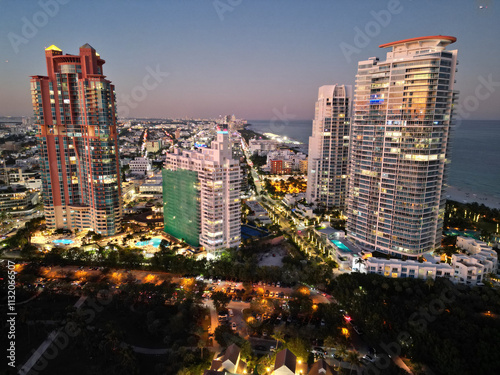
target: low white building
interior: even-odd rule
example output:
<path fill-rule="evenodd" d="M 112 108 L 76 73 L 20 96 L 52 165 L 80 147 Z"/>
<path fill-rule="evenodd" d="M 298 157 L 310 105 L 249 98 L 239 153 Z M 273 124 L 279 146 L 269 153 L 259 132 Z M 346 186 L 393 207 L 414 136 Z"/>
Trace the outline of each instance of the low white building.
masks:
<path fill-rule="evenodd" d="M 424 280 L 429 278 L 434 279 L 437 277 L 444 277 L 451 280 L 453 273 L 453 267 L 445 263 L 438 263 L 438 264 L 427 262 L 422 263 L 412 260 L 387 259 L 370 257 L 364 260 L 364 264 L 362 263 L 353 266 L 353 268 L 358 267 L 360 272 L 371 273 L 375 273 L 386 277 L 397 278 L 419 278 Z"/>
<path fill-rule="evenodd" d="M 478 253 L 483 250 L 491 250 L 491 247 L 486 244 L 485 242 L 477 240 L 473 238 L 461 236 L 458 236 L 456 246 L 461 249 L 466 251 L 469 253 L 474 254 Z"/>
<path fill-rule="evenodd" d="M 132 174 L 145 175 L 151 170 L 152 163 L 149 159 L 141 157 L 136 157 L 135 159 L 130 161 L 129 164 L 130 171 Z"/>
<path fill-rule="evenodd" d="M 271 151 L 273 151 L 277 149 L 278 144 L 279 143 L 274 140 L 259 140 L 253 139 L 249 141 L 249 150 L 250 150 L 252 154 L 256 154 L 260 156 L 264 156 L 266 155 Z"/>
<path fill-rule="evenodd" d="M 431 278 L 442 277 L 447 278 L 454 283 L 458 284 L 475 285 L 482 284 L 486 275 L 490 274 L 494 263 L 491 259 L 489 259 L 461 254 L 454 254 L 452 258 L 451 264 L 430 262 L 420 262 L 413 260 L 387 259 L 371 257 L 366 258 L 362 261 L 353 258 L 352 269 L 360 272 L 369 273 L 374 273 L 393 278 L 417 278 L 425 280 Z M 430 259 L 436 259 L 431 257 Z"/>
<path fill-rule="evenodd" d="M 494 250 L 484 242 L 468 237 L 458 236 L 456 246 L 460 249 L 466 252 L 470 257 L 478 260 L 481 264 L 485 266 L 485 271 L 488 273 L 498 273 L 498 253 Z"/>
<path fill-rule="evenodd" d="M 253 220 L 258 220 L 262 223 L 265 224 L 269 224 L 272 222 L 267 211 L 260 203 L 256 201 L 252 201 L 248 200 L 247 202 L 246 200 L 246 204 L 253 212 L 254 213 L 248 215 L 246 219 Z"/>

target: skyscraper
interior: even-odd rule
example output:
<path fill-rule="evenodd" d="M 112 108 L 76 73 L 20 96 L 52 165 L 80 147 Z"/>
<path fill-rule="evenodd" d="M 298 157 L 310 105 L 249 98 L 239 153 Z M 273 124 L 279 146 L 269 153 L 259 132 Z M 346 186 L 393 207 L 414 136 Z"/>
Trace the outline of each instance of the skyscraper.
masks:
<path fill-rule="evenodd" d="M 348 156 L 351 107 L 352 103 L 352 86 L 338 85 L 327 85 L 319 88 L 318 99 L 315 106 L 315 117 L 313 121 L 312 134 L 309 140 L 308 175 L 306 197 L 307 201 L 314 204 L 318 207 L 345 209 L 348 175 Z"/>
<path fill-rule="evenodd" d="M 347 229 L 349 238 L 362 247 L 395 255 L 407 255 L 412 257 L 440 246 L 445 200 L 445 187 L 450 151 L 449 144 L 453 109 L 458 93 L 454 91 L 457 60 L 457 50 L 447 51 L 446 47 L 457 40 L 452 36 L 429 36 L 404 40 L 381 45 L 380 48 L 391 48 L 384 62 L 375 57 L 358 63 L 351 137 L 351 156 Z"/>
<path fill-rule="evenodd" d="M 193 151 L 175 149 L 174 153 L 168 154 L 163 173 L 163 189 L 165 232 L 184 240 L 193 246 L 201 245 L 206 250 L 209 257 L 217 257 L 225 249 L 239 246 L 241 239 L 241 208 L 240 195 L 241 177 L 239 161 L 232 159 L 232 151 L 228 131 L 220 129 L 217 133 L 217 139 L 211 143 L 211 147 Z"/>
<path fill-rule="evenodd" d="M 121 230 L 122 204 L 117 139 L 114 86 L 104 77 L 102 68 L 105 62 L 89 44 L 80 47 L 80 55 L 64 55 L 60 49 L 53 45 L 46 49 L 47 76 L 31 76 L 31 92 L 38 140 L 46 220 L 48 228 L 65 228 L 73 230 L 91 230 L 106 236 L 115 234 Z"/>

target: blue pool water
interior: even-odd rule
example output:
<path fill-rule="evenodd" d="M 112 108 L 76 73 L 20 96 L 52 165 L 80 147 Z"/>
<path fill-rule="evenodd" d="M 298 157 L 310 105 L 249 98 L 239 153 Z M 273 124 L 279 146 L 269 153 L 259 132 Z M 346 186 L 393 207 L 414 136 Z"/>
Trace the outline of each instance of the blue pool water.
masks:
<path fill-rule="evenodd" d="M 51 241 L 56 244 L 62 244 L 66 245 L 73 244 L 74 242 L 73 240 L 65 239 L 59 239 Z"/>
<path fill-rule="evenodd" d="M 246 225 L 242 225 L 241 228 L 241 235 L 243 239 L 246 239 L 254 237 L 264 237 L 268 234 L 263 232 Z"/>
<path fill-rule="evenodd" d="M 137 242 L 135 245 L 137 247 L 141 247 L 149 245 L 158 248 L 161 242 L 161 239 L 159 238 L 154 238 L 150 240 Z"/>
<path fill-rule="evenodd" d="M 340 250 L 344 252 L 352 252 L 349 248 L 340 241 L 336 240 L 331 240 L 332 243 Z"/>

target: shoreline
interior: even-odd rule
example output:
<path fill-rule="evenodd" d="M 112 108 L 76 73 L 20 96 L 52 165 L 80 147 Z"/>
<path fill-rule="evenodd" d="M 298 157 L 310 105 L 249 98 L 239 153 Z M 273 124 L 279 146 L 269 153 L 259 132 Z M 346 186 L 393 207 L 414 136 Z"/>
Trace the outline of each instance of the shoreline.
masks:
<path fill-rule="evenodd" d="M 446 190 L 445 195 L 446 199 L 454 201 L 461 203 L 471 203 L 476 202 L 481 205 L 482 204 L 490 208 L 496 209 L 500 209 L 500 198 L 495 196 L 491 194 L 482 193 L 478 193 L 466 188 L 457 187 L 453 186 L 448 186 Z"/>
<path fill-rule="evenodd" d="M 494 209 L 500 209 L 500 197 L 497 197 L 491 194 L 483 193 L 479 193 L 469 189 L 461 187 L 451 185 L 446 188 L 445 192 L 445 196 L 447 200 L 455 201 L 461 203 L 471 203 L 476 202 L 480 205 L 483 204 L 488 207 Z M 267 138 L 264 134 L 252 129 L 247 129 L 247 127 L 253 124 L 249 123 L 245 124 L 244 128 L 253 132 L 260 135 L 265 138 Z M 307 156 L 308 152 L 307 145 L 303 143 L 295 147 L 300 148 Z"/>

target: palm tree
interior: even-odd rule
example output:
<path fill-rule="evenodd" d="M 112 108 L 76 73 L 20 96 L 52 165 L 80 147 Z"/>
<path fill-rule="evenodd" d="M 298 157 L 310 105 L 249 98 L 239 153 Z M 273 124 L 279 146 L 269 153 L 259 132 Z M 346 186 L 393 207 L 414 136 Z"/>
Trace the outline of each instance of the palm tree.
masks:
<path fill-rule="evenodd" d="M 362 258 L 357 258 L 355 262 L 355 265 L 356 263 L 359 267 L 360 272 L 361 270 L 361 266 L 364 265 L 365 265 L 365 260 Z"/>
<path fill-rule="evenodd" d="M 358 367 L 361 365 L 361 361 L 358 353 L 354 351 L 350 351 L 347 356 L 347 360 L 351 365 L 350 373 L 351 375 L 354 366 Z"/>
<path fill-rule="evenodd" d="M 281 330 L 275 329 L 274 333 L 270 336 L 275 339 L 276 339 L 276 349 L 277 351 L 278 347 L 279 342 L 285 343 L 284 336 L 284 332 Z"/>
<path fill-rule="evenodd" d="M 340 344 L 337 344 L 335 348 L 336 348 L 336 354 L 343 360 L 346 356 L 348 352 L 347 349 L 346 345 L 342 343 L 338 343 Z"/>

